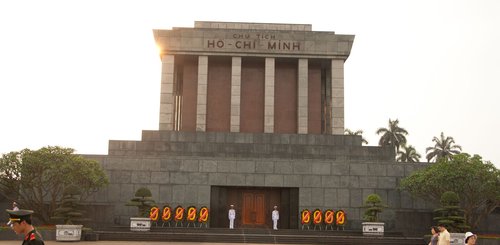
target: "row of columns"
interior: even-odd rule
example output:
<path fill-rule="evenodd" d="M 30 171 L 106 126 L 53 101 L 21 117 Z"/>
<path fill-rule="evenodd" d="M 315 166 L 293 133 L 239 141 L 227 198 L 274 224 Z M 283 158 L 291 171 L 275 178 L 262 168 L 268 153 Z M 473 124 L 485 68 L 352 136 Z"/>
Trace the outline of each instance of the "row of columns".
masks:
<path fill-rule="evenodd" d="M 173 120 L 174 110 L 174 97 L 173 93 L 175 55 L 163 55 L 162 60 L 161 93 L 160 102 L 160 119 L 159 130 L 173 130 L 174 124 Z M 332 134 L 344 134 L 344 60 L 331 59 L 331 100 L 330 105 L 332 118 L 331 127 Z M 298 59 L 298 84 L 297 133 L 302 134 L 308 134 L 308 59 Z M 206 131 L 207 102 L 208 72 L 208 56 L 198 56 L 197 114 L 196 119 L 196 131 Z M 265 58 L 265 83 L 264 114 L 264 133 L 274 133 L 274 111 L 275 107 L 274 103 L 275 77 L 275 58 Z M 231 104 L 230 127 L 230 132 L 239 132 L 240 124 L 241 72 L 241 57 L 232 57 L 231 82 Z"/>

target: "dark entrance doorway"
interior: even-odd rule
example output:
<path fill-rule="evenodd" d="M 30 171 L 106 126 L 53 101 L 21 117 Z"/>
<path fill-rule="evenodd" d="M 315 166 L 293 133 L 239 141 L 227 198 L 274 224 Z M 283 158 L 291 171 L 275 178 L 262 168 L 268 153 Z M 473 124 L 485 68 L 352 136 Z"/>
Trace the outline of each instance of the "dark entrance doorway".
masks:
<path fill-rule="evenodd" d="M 229 226 L 228 213 L 229 205 L 233 204 L 236 211 L 235 228 L 272 228 L 272 223 L 271 215 L 274 205 L 278 205 L 280 213 L 279 228 L 298 228 L 298 188 L 253 187 L 239 187 L 217 186 L 211 186 L 210 221 L 210 226 L 216 228 L 225 228 Z"/>

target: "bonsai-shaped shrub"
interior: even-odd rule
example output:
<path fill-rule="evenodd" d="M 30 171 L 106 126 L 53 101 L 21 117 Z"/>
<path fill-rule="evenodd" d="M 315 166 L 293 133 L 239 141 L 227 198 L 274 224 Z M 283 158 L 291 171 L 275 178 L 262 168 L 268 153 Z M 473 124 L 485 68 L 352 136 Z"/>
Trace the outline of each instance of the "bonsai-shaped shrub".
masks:
<path fill-rule="evenodd" d="M 62 198 L 59 204 L 59 206 L 54 212 L 54 216 L 50 218 L 57 220 L 63 220 L 65 224 L 72 225 L 74 221 L 81 222 L 91 220 L 87 218 L 82 218 L 84 212 L 82 209 L 82 205 L 79 203 L 81 192 L 80 188 L 74 185 L 69 185 L 64 189 Z"/>
<path fill-rule="evenodd" d="M 136 206 L 138 209 L 138 217 L 149 217 L 149 213 L 151 208 L 155 205 L 155 201 L 152 197 L 152 193 L 151 192 L 148 188 L 142 187 L 135 192 L 135 197 L 130 200 L 126 205 L 127 206 Z"/>
<path fill-rule="evenodd" d="M 366 208 L 364 215 L 364 220 L 370 222 L 378 222 L 378 214 L 381 213 L 386 206 L 382 204 L 382 202 L 380 196 L 376 194 L 372 194 L 368 195 L 365 201 L 365 206 L 364 204 L 363 208 Z"/>
<path fill-rule="evenodd" d="M 459 203 L 460 205 L 459 197 L 456 193 L 451 191 L 447 191 L 442 194 L 440 202 L 442 207 L 434 210 L 435 214 L 434 220 L 439 224 L 445 225 L 450 232 L 463 232 L 470 227 L 465 224 L 464 210 L 460 208 Z"/>

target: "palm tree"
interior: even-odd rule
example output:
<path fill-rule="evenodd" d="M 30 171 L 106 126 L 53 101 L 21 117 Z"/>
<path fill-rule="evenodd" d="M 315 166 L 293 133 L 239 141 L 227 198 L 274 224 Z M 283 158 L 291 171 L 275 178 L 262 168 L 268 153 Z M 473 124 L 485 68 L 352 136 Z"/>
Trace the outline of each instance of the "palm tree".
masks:
<path fill-rule="evenodd" d="M 396 160 L 402 162 L 410 162 L 412 163 L 419 162 L 421 156 L 412 145 L 407 145 L 409 146 L 403 145 L 402 144 L 400 152 L 398 151 Z"/>
<path fill-rule="evenodd" d="M 458 154 L 461 152 L 462 148 L 460 145 L 456 145 L 454 140 L 453 137 L 448 136 L 446 139 L 443 132 L 441 132 L 440 138 L 434 137 L 432 141 L 436 144 L 432 147 L 427 147 L 426 150 L 427 155 L 426 156 L 428 162 L 429 162 L 434 159 L 436 162 L 443 158 L 448 160 L 451 159 L 452 154 L 453 155 Z"/>
<path fill-rule="evenodd" d="M 363 130 L 361 130 L 351 131 L 351 130 L 347 128 L 344 130 L 344 134 L 347 135 L 358 135 L 362 136 L 362 142 L 362 143 L 367 144 L 368 144 L 368 141 L 361 135 L 363 134 Z"/>
<path fill-rule="evenodd" d="M 379 144 L 380 146 L 389 145 L 393 146 L 395 150 L 395 152 L 398 152 L 401 145 L 404 145 L 406 142 L 406 137 L 404 136 L 408 135 L 408 133 L 405 129 L 398 126 L 399 122 L 399 120 L 397 119 L 393 121 L 389 118 L 389 127 L 387 128 L 380 128 L 375 132 L 378 134 L 382 134 L 381 139 L 380 137 Z"/>

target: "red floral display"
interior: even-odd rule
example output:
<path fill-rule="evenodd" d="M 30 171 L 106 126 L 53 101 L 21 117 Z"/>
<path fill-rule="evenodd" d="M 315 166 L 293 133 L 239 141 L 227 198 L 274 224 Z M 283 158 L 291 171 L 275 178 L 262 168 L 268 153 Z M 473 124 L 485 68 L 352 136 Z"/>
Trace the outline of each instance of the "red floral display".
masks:
<path fill-rule="evenodd" d="M 174 220 L 177 222 L 182 221 L 184 217 L 184 208 L 181 206 L 177 206 L 175 209 L 175 213 Z"/>
<path fill-rule="evenodd" d="M 209 211 L 207 207 L 204 206 L 200 209 L 199 214 L 198 222 L 203 223 L 207 222 L 208 220 L 209 215 Z"/>
<path fill-rule="evenodd" d="M 170 221 L 172 216 L 171 213 L 171 208 L 168 206 L 164 206 L 163 209 L 162 216 L 162 220 L 165 221 Z"/>
<path fill-rule="evenodd" d="M 196 221 L 196 216 L 197 212 L 196 207 L 192 206 L 189 206 L 187 210 L 187 214 L 186 218 L 189 222 L 193 222 Z"/>
<path fill-rule="evenodd" d="M 311 213 L 308 209 L 304 209 L 303 211 L 302 209 L 301 216 L 301 222 L 303 225 L 306 224 L 310 224 L 311 220 Z"/>
<path fill-rule="evenodd" d="M 339 210 L 338 212 L 337 210 L 336 217 L 336 225 L 341 226 L 343 226 L 344 225 L 346 220 L 345 216 L 345 212 L 343 210 Z"/>
<path fill-rule="evenodd" d="M 322 211 L 318 209 L 316 209 L 313 213 L 313 223 L 316 225 L 321 224 L 322 220 Z"/>
<path fill-rule="evenodd" d="M 324 213 L 324 223 L 327 225 L 332 225 L 334 223 L 335 219 L 335 212 L 333 210 L 329 209 L 327 209 Z"/>
<path fill-rule="evenodd" d="M 157 221 L 159 217 L 159 208 L 155 206 L 154 206 L 150 209 L 150 213 L 149 216 L 152 221 Z"/>

